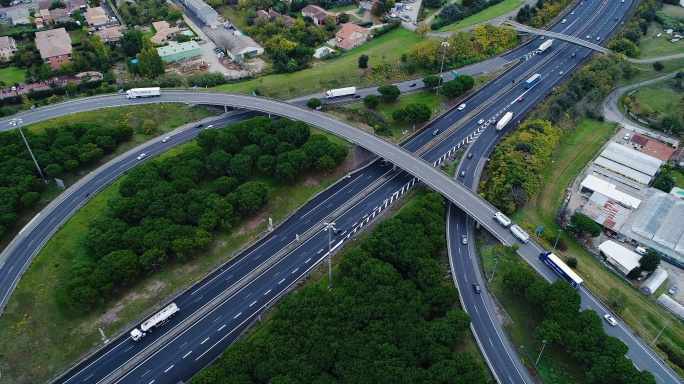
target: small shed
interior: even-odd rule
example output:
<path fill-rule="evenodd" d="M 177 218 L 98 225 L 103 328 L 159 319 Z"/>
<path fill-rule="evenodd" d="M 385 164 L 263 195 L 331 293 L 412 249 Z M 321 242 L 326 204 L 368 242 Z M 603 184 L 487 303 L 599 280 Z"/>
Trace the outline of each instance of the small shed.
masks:
<path fill-rule="evenodd" d="M 622 272 L 625 276 L 633 269 L 640 265 L 639 261 L 641 256 L 623 247 L 611 240 L 608 240 L 599 245 L 600 252 L 606 259 L 606 261 Z"/>
<path fill-rule="evenodd" d="M 194 41 L 186 42 L 157 48 L 159 54 L 163 61 L 167 63 L 178 61 L 187 58 L 201 55 L 201 51 L 199 45 Z"/>
<path fill-rule="evenodd" d="M 645 280 L 640 289 L 647 295 L 652 295 L 662 284 L 667 278 L 668 274 L 663 268 L 658 267 L 651 275 L 648 279 Z"/>

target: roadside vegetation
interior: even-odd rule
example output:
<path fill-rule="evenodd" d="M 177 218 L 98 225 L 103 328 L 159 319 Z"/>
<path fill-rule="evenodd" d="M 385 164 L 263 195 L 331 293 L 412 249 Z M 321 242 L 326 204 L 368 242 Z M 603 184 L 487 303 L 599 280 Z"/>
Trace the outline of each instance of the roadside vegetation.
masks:
<path fill-rule="evenodd" d="M 437 22 L 431 25 L 432 30 L 436 27 L 438 32 L 449 31 L 455 30 L 486 22 L 506 14 L 514 10 L 525 2 L 521 0 L 505 0 L 498 2 L 487 2 L 488 6 L 482 10 L 469 16 L 467 12 L 462 13 L 463 17 L 459 19 L 459 15 L 453 18 L 453 9 L 445 7 L 446 11 L 441 11 Z M 442 27 L 437 23 L 442 22 Z M 478 3 L 476 0 L 470 3 Z"/>
<path fill-rule="evenodd" d="M 261 381 L 306 382 L 390 382 L 427 381 L 433 383 L 482 383 L 487 379 L 484 367 L 469 353 L 458 348 L 468 333 L 470 316 L 458 308 L 457 293 L 451 281 L 441 278 L 445 272 L 438 259 L 445 246 L 443 198 L 437 194 L 428 194 L 404 209 L 395 217 L 384 221 L 356 248 L 348 252 L 338 265 L 332 291 L 327 290 L 327 281 L 322 279 L 284 299 L 269 324 L 248 340 L 234 344 L 226 350 L 218 362 L 201 372 L 192 382 L 196 384 Z"/>
<path fill-rule="evenodd" d="M 679 71 L 676 78 L 658 83 L 639 88 L 633 92 L 622 96 L 621 103 L 625 105 L 628 112 L 645 122 L 649 127 L 660 130 L 666 133 L 675 135 L 684 132 L 684 114 L 681 113 L 684 109 L 684 99 L 681 94 L 684 94 L 684 71 Z"/>
<path fill-rule="evenodd" d="M 4 377 L 14 383 L 46 382 L 49 377 L 64 369 L 89 348 L 98 345 L 100 338 L 99 327 L 110 337 L 119 334 L 121 328 L 138 317 L 156 303 L 200 280 L 207 273 L 237 254 L 240 249 L 255 240 L 267 227 L 267 217 L 271 217 L 276 224 L 299 207 L 309 198 L 347 173 L 348 169 L 338 167 L 331 173 L 305 172 L 296 184 L 284 184 L 272 178 L 256 175 L 254 181 L 268 185 L 268 200 L 264 208 L 248 220 L 235 224 L 231 231 L 218 230 L 213 233 L 213 241 L 208 250 L 200 255 L 197 251 L 182 264 L 172 258 L 149 276 L 138 280 L 127 288 L 116 286 L 120 291 L 104 304 L 81 316 L 76 316 L 57 302 L 59 278 L 68 274 L 76 256 L 84 257 L 83 247 L 90 223 L 97 222 L 109 209 L 110 201 L 120 199 L 119 191 L 125 183 L 123 179 L 102 191 L 88 203 L 52 237 L 24 275 L 0 319 L 0 347 L 5 357 L 0 365 Z M 198 144 L 191 142 L 168 151 L 152 162 L 172 161 Z M 149 165 L 146 169 L 154 169 L 155 165 Z"/>

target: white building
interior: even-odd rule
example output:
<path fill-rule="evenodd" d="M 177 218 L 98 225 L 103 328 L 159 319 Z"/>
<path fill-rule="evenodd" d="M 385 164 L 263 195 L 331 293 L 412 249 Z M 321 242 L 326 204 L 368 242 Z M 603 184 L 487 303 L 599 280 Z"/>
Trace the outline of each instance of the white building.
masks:
<path fill-rule="evenodd" d="M 657 267 L 655 271 L 651 275 L 648 279 L 646 279 L 640 288 L 645 294 L 650 295 L 656 292 L 656 291 L 668 277 L 668 273 L 661 267 Z"/>
<path fill-rule="evenodd" d="M 600 254 L 604 256 L 607 262 L 617 268 L 622 273 L 626 275 L 635 268 L 640 266 L 639 259 L 640 261 L 641 256 L 610 240 L 608 240 L 599 245 Z"/>
<path fill-rule="evenodd" d="M 237 31 L 233 34 L 226 35 L 227 53 L 234 61 L 241 61 L 248 57 L 260 55 L 264 53 L 264 48 L 254 41 L 251 37 L 244 35 L 241 32 Z"/>
<path fill-rule="evenodd" d="M 217 12 L 210 6 L 201 0 L 183 0 L 183 2 L 186 6 L 189 9 L 201 20 L 207 25 L 217 24 L 219 21 L 219 16 Z"/>
<path fill-rule="evenodd" d="M 611 141 L 604 150 L 594 162 L 594 164 L 597 168 L 601 168 L 645 186 L 649 184 L 654 178 L 663 164 L 661 160 L 635 150 L 629 147 Z"/>

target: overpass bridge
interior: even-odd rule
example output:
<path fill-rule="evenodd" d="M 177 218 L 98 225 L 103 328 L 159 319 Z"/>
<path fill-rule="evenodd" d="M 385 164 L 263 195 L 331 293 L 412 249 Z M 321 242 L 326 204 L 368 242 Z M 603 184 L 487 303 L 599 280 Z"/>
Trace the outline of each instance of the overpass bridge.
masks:
<path fill-rule="evenodd" d="M 576 37 L 554 32 L 534 28 L 508 20 L 504 24 L 520 32 L 525 32 L 531 34 L 545 36 L 579 45 L 601 53 L 607 53 L 612 51 L 604 47 Z"/>

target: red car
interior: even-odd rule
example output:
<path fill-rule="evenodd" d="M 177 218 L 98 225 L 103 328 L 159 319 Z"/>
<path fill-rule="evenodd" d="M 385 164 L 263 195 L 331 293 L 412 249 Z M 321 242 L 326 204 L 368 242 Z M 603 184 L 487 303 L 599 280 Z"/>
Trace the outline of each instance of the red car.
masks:
<path fill-rule="evenodd" d="M 521 102 L 525 99 L 524 98 L 522 95 L 521 97 L 519 97 L 517 101 L 520 102 Z"/>

